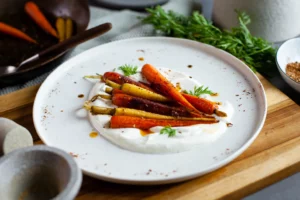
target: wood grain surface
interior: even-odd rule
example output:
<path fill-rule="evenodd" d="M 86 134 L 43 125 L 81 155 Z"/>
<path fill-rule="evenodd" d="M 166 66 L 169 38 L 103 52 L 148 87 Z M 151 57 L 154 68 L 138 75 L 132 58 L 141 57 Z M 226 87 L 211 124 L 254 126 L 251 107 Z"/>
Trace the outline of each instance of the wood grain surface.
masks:
<path fill-rule="evenodd" d="M 84 176 L 81 190 L 76 199 L 79 200 L 105 200 L 109 199 L 116 200 L 136 200 L 140 199 L 155 200 L 176 200 L 189 199 L 193 200 L 220 199 L 239 199 L 254 192 L 295 173 L 300 171 L 300 107 L 272 85 L 265 79 L 262 76 L 258 75 L 264 86 L 267 95 L 268 105 L 268 115 L 263 129 L 255 141 L 242 155 L 226 166 L 216 171 L 190 181 L 175 184 L 159 186 L 134 186 L 109 183 Z M 0 96 L 0 116 L 9 118 L 26 127 L 32 134 L 36 144 L 42 144 L 37 135 L 33 125 L 32 116 L 32 109 L 35 96 L 39 86 L 33 86 L 4 96 Z"/>

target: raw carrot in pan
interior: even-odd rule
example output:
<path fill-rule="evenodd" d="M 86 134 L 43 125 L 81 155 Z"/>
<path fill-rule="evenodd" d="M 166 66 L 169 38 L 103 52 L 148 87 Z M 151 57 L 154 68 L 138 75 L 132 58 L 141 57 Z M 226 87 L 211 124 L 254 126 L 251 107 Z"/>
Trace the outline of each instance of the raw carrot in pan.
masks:
<path fill-rule="evenodd" d="M 66 39 L 68 39 L 73 35 L 73 31 L 74 27 L 73 29 L 73 23 L 72 19 L 68 18 L 66 20 Z"/>
<path fill-rule="evenodd" d="M 58 38 L 57 32 L 56 31 L 51 25 L 46 18 L 39 8 L 34 2 L 30 1 L 25 4 L 25 10 L 28 15 L 46 32 L 52 35 L 57 38 Z"/>
<path fill-rule="evenodd" d="M 112 116 L 111 119 L 110 124 L 110 128 L 138 128 L 143 130 L 147 130 L 153 127 L 158 126 L 170 126 L 174 127 L 183 126 L 187 126 L 199 124 L 208 124 L 217 123 L 217 121 L 213 122 L 209 121 L 186 120 L 176 120 L 169 119 L 171 120 L 165 119 L 147 119 L 138 117 L 126 116 Z"/>
<path fill-rule="evenodd" d="M 29 36 L 21 31 L 15 28 L 4 23 L 1 23 L 0 21 L 0 32 L 11 36 L 16 37 L 20 39 L 27 40 L 25 41 L 31 42 L 37 44 L 37 42 Z"/>
<path fill-rule="evenodd" d="M 59 17 L 58 19 L 57 17 L 56 24 L 56 28 L 58 33 L 59 39 L 60 42 L 64 41 L 66 37 L 65 34 L 66 36 L 65 25 L 66 27 L 65 22 L 65 20 L 63 18 Z"/>
<path fill-rule="evenodd" d="M 107 79 L 116 83 L 121 84 L 128 83 L 138 86 L 142 88 L 147 89 L 151 91 L 154 91 L 151 88 L 142 83 L 135 81 L 130 78 L 115 72 L 106 72 L 105 74 L 104 72 L 103 79 L 105 80 Z"/>
<path fill-rule="evenodd" d="M 197 114 L 201 115 L 201 112 L 197 110 L 194 106 L 185 99 L 177 89 L 173 86 L 171 82 L 170 82 L 156 69 L 151 65 L 149 64 L 145 64 L 142 68 L 142 73 L 145 77 L 148 80 L 155 90 L 155 91 L 159 91 L 164 95 L 169 98 L 172 99 L 188 109 L 191 112 L 193 112 L 193 114 Z"/>

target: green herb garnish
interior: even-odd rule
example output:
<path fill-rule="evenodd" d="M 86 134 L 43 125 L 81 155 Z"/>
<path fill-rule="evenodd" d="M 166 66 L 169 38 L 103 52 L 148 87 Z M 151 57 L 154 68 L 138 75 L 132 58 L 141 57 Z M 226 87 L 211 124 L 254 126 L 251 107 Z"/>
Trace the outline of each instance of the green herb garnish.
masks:
<path fill-rule="evenodd" d="M 152 24 L 156 30 L 160 31 L 168 36 L 174 37 L 185 38 L 197 41 L 211 45 L 226 51 L 237 57 L 244 62 L 254 71 L 258 71 L 263 74 L 270 75 L 275 71 L 276 71 L 275 56 L 276 51 L 269 42 L 261 38 L 252 36 L 247 27 L 247 26 L 251 21 L 249 16 L 244 12 L 236 11 L 239 22 L 239 27 L 236 27 L 229 31 L 219 29 L 197 12 L 194 12 L 191 16 L 187 17 L 171 11 L 166 12 L 159 6 L 152 9 L 147 9 L 149 16 L 143 19 L 143 23 Z"/>
<path fill-rule="evenodd" d="M 176 130 L 171 128 L 171 126 L 166 126 L 160 130 L 160 134 L 168 134 L 168 137 L 174 137 L 176 134 Z"/>
<path fill-rule="evenodd" d="M 204 88 L 204 86 L 200 86 L 200 87 L 195 86 L 193 91 L 190 90 L 190 91 L 185 90 L 183 91 L 184 93 L 199 97 L 200 95 L 205 94 L 213 94 L 213 93 L 212 91 L 207 88 L 209 87 Z"/>
<path fill-rule="evenodd" d="M 120 66 L 118 69 L 122 70 L 125 76 L 128 76 L 136 74 L 137 72 L 138 67 L 137 66 L 133 66 L 125 64 L 125 65 Z"/>

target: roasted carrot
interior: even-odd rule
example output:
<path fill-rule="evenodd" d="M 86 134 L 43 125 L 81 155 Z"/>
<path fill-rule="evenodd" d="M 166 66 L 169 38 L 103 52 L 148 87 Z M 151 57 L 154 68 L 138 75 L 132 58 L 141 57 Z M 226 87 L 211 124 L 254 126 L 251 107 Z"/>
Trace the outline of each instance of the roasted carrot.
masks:
<path fill-rule="evenodd" d="M 25 10 L 28 15 L 46 32 L 52 35 L 57 38 L 58 38 L 57 32 L 56 31 L 51 25 L 46 18 L 39 8 L 34 2 L 30 1 L 25 4 Z"/>
<path fill-rule="evenodd" d="M 119 88 L 122 90 L 117 90 L 113 92 L 113 90 L 109 88 L 106 88 L 106 92 L 109 93 L 123 93 L 131 95 L 140 97 L 151 100 L 162 102 L 166 102 L 170 101 L 169 99 L 161 97 L 157 98 L 156 96 L 157 94 L 152 92 L 148 93 L 144 90 L 138 87 L 133 87 L 135 86 L 133 85 L 138 86 L 141 84 L 127 77 L 125 77 L 127 82 L 131 84 L 126 84 L 120 85 L 113 81 L 116 81 L 122 84 L 122 81 L 119 80 L 123 78 L 117 75 L 119 75 L 120 74 L 113 72 L 106 72 L 109 73 L 106 77 L 106 81 L 108 85 L 114 88 Z M 180 94 L 198 110 L 205 113 L 206 114 L 217 114 L 218 116 L 225 117 L 227 116 L 227 114 L 223 112 L 218 110 L 218 105 L 215 103 L 207 99 L 198 97 L 183 93 Z M 135 93 L 128 93 L 127 89 L 131 88 L 131 86 L 133 90 L 138 91 Z M 124 85 L 125 85 L 124 89 L 122 89 Z M 143 93 L 139 92 L 143 90 Z M 119 77 L 120 78 L 115 78 L 115 77 Z M 152 93 L 154 94 L 156 95 L 152 95 Z M 175 105 L 177 104 L 175 101 Z M 169 104 L 172 103 L 171 101 Z"/>
<path fill-rule="evenodd" d="M 108 80 L 105 80 L 106 85 L 107 85 L 113 88 L 117 89 L 121 89 L 121 85 L 112 81 L 111 81 L 107 79 Z"/>
<path fill-rule="evenodd" d="M 88 110 L 94 115 L 108 115 L 123 116 L 127 116 L 140 117 L 154 119 L 166 119 L 189 120 L 208 121 L 214 122 L 217 120 L 214 118 L 206 118 L 208 117 L 200 118 L 189 118 L 181 117 L 179 118 L 171 116 L 162 115 L 148 112 L 140 110 L 128 108 L 121 108 L 123 107 L 115 108 L 110 108 L 95 106 L 90 105 L 88 101 L 84 104 L 84 108 Z"/>
<path fill-rule="evenodd" d="M 223 112 L 218 110 L 218 105 L 215 103 L 209 100 L 202 98 L 194 96 L 187 94 L 182 93 L 183 96 L 196 108 L 200 111 L 201 111 L 207 114 L 215 114 L 221 117 L 226 117 L 227 115 L 227 114 Z"/>
<path fill-rule="evenodd" d="M 156 91 L 160 91 L 160 93 L 171 99 L 172 99 L 188 109 L 191 112 L 193 112 L 193 114 L 197 114 L 201 115 L 201 112 L 200 112 L 190 103 L 185 99 L 177 89 L 173 86 L 171 82 L 170 82 L 156 69 L 151 65 L 149 64 L 145 64 L 142 68 L 142 73 L 145 77 L 150 83 L 151 85 L 155 90 Z"/>
<path fill-rule="evenodd" d="M 103 75 L 103 79 L 106 80 L 108 79 L 109 80 L 119 84 L 129 83 L 140 87 L 143 88 L 147 89 L 151 91 L 154 91 L 148 86 L 147 86 L 144 84 L 140 82 L 135 81 L 130 78 L 115 72 L 107 72 Z"/>
<path fill-rule="evenodd" d="M 107 85 L 115 89 L 119 89 L 123 91 L 122 92 L 126 94 L 143 98 L 154 101 L 161 102 L 167 102 L 171 101 L 171 100 L 157 93 L 153 92 L 141 87 L 137 86 L 133 84 L 125 83 L 121 85 L 107 79 L 106 81 L 105 79 L 106 85 Z M 109 93 L 113 92 L 110 89 L 106 88 L 106 92 Z"/>
<path fill-rule="evenodd" d="M 125 93 L 130 95 L 139 97 L 154 101 L 161 102 L 166 102 L 170 101 L 169 99 L 157 93 L 155 93 L 153 92 L 138 86 L 132 84 L 126 83 L 121 86 L 121 90 Z"/>
<path fill-rule="evenodd" d="M 207 114 L 213 114 L 214 112 L 218 107 L 216 104 L 206 99 L 197 97 L 192 95 L 182 93 L 182 94 L 187 101 L 189 101 L 194 107 L 203 112 Z"/>
<path fill-rule="evenodd" d="M 106 92 L 113 95 L 118 94 L 124 94 L 124 92 L 122 90 L 114 88 L 115 89 L 107 88 L 106 87 L 105 92 Z"/>
<path fill-rule="evenodd" d="M 0 21 L 0 32 L 11 36 L 16 37 L 20 39 L 27 40 L 25 41 L 31 42 L 37 44 L 37 42 L 29 36 L 21 31 L 15 28 L 4 23 L 1 23 Z"/>
<path fill-rule="evenodd" d="M 163 104 L 138 97 L 136 97 L 124 94 L 116 94 L 112 96 L 112 103 L 117 106 L 119 107 L 123 107 L 136 109 L 159 114 L 172 116 L 177 117 L 204 117 L 204 115 L 195 116 L 182 107 L 173 107 Z M 102 95 L 102 97 L 104 96 L 106 95 Z"/>
<path fill-rule="evenodd" d="M 138 117 L 126 116 L 112 116 L 111 119 L 110 124 L 110 128 L 138 128 L 143 130 L 147 130 L 153 127 L 158 126 L 169 126 L 176 127 L 183 126 L 187 126 L 199 124 L 208 124 L 217 123 L 217 121 L 213 122 L 209 121 L 186 120 L 178 120 L 158 119 L 147 119 Z"/>

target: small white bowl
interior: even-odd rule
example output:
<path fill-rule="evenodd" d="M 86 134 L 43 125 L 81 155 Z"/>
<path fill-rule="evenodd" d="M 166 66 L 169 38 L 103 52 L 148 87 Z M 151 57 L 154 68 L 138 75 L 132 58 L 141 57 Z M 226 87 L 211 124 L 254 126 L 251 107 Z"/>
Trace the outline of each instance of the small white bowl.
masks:
<path fill-rule="evenodd" d="M 281 45 L 277 52 L 276 59 L 277 66 L 280 73 L 283 79 L 293 88 L 297 91 L 300 92 L 300 83 L 297 82 L 290 78 L 286 73 L 286 67 L 288 63 L 295 62 L 300 62 L 300 38 L 296 38 L 288 40 Z"/>

